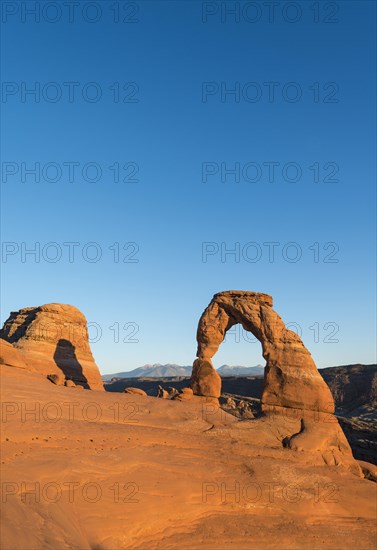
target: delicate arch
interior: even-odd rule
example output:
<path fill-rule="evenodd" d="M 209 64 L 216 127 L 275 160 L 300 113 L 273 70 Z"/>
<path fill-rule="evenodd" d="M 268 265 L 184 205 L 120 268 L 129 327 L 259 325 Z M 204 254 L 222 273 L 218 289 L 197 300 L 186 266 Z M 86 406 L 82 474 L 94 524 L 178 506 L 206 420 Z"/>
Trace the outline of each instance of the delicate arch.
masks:
<path fill-rule="evenodd" d="M 240 323 L 246 331 L 250 332 L 261 342 L 263 356 L 266 362 L 264 385 L 262 396 L 262 407 L 277 406 L 330 412 L 334 412 L 334 402 L 328 387 L 320 375 L 310 354 L 297 334 L 286 327 L 282 319 L 272 308 L 272 297 L 266 294 L 246 291 L 225 291 L 214 295 L 213 299 L 200 318 L 197 333 L 198 350 L 192 373 L 191 386 L 196 395 L 219 397 L 221 393 L 221 379 L 213 367 L 211 359 L 217 351 L 226 333 L 233 325 Z"/>

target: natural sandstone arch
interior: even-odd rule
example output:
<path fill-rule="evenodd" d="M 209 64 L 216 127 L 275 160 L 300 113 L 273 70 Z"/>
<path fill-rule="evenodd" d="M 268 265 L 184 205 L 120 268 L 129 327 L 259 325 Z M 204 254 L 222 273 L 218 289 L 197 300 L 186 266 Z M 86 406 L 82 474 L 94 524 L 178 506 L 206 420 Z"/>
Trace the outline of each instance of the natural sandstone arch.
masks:
<path fill-rule="evenodd" d="M 264 358 L 266 362 L 264 385 L 261 402 L 264 410 L 274 407 L 284 407 L 330 413 L 334 413 L 334 402 L 330 390 L 320 375 L 310 354 L 297 334 L 287 329 L 282 319 L 272 308 L 272 297 L 266 294 L 244 291 L 224 291 L 216 294 L 200 318 L 197 332 L 198 350 L 192 373 L 191 386 L 196 395 L 215 397 L 219 397 L 221 393 L 221 379 L 213 367 L 211 359 L 217 351 L 226 333 L 233 325 L 240 323 L 246 331 L 250 331 L 261 343 Z"/>

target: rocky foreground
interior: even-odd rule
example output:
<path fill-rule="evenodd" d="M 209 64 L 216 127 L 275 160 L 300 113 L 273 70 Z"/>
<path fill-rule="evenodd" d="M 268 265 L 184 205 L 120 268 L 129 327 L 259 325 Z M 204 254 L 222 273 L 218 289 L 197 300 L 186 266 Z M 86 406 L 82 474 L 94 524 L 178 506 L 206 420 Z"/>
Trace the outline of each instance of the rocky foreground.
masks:
<path fill-rule="evenodd" d="M 172 400 L 132 394 L 121 394 L 54 385 L 46 378 L 23 369 L 1 365 L 2 414 L 2 513 L 1 546 L 4 550 L 45 548 L 102 550 L 131 549 L 187 550 L 235 548 L 240 549 L 375 549 L 376 531 L 376 484 L 340 466 L 325 465 L 319 455 L 283 448 L 281 434 L 286 432 L 293 420 L 280 415 L 261 419 L 241 420 L 209 404 Z"/>
<path fill-rule="evenodd" d="M 352 365 L 326 368 L 319 371 L 324 380 L 328 385 L 335 400 L 335 413 L 352 449 L 355 458 L 377 464 L 377 365 Z M 220 402 L 224 409 L 237 416 L 243 418 L 245 413 L 254 415 L 260 413 L 260 399 L 263 388 L 263 377 L 245 377 L 235 376 L 222 378 L 222 394 Z M 149 395 L 154 396 L 158 395 L 159 386 L 168 391 L 170 387 L 179 390 L 189 384 L 189 378 L 182 377 L 168 378 L 159 379 L 153 378 L 139 378 L 135 379 L 115 378 L 105 383 L 105 390 L 112 392 L 121 392 L 130 387 L 137 387 L 143 390 Z M 226 406 L 228 399 L 233 399 L 234 406 L 230 408 Z"/>

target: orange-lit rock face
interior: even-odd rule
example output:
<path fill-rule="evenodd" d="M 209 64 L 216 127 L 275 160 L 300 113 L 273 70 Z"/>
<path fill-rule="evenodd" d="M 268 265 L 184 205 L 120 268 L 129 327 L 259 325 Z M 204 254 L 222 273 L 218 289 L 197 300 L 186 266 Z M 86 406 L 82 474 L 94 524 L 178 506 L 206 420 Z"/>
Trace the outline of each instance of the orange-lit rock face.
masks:
<path fill-rule="evenodd" d="M 282 319 L 272 308 L 272 297 L 266 294 L 243 291 L 225 291 L 215 295 L 200 319 L 197 334 L 198 348 L 192 376 L 192 387 L 195 394 L 219 397 L 221 391 L 216 372 L 213 368 L 211 359 L 217 351 L 227 331 L 235 324 L 241 324 L 245 330 L 251 332 L 261 343 L 266 364 L 264 388 L 262 398 L 262 405 L 265 410 L 274 406 L 334 413 L 334 402 L 328 387 L 320 375 L 310 354 L 297 334 L 287 329 Z M 202 365 L 206 365 L 204 371 Z"/>
<path fill-rule="evenodd" d="M 291 424 L 281 428 L 282 441 L 284 446 L 293 450 L 320 453 L 324 462 L 331 465 L 343 464 L 359 475 L 361 470 L 353 458 L 351 449 L 334 415 L 334 400 L 327 385 L 320 375 L 310 354 L 297 334 L 287 329 L 281 318 L 272 308 L 272 297 L 266 294 L 242 291 L 225 291 L 215 295 L 201 317 L 197 332 L 198 350 L 192 373 L 191 384 L 194 394 L 212 398 L 221 396 L 221 379 L 212 364 L 211 359 L 218 349 L 227 331 L 235 324 L 241 324 L 245 330 L 250 332 L 260 340 L 266 362 L 263 393 L 261 401 L 262 409 L 273 425 L 281 423 L 281 419 L 290 420 Z M 294 426 L 295 421 L 299 421 L 298 425 Z"/>
<path fill-rule="evenodd" d="M 24 369 L 29 370 L 33 370 L 26 362 L 24 356 L 11 344 L 5 340 L 1 338 L 0 341 L 0 365 L 5 365 Z"/>
<path fill-rule="evenodd" d="M 46 375 L 51 374 L 64 374 L 65 378 L 73 380 L 77 384 L 90 389 L 103 390 L 103 386 L 100 374 L 90 349 L 85 316 L 78 309 L 70 305 L 60 304 L 47 304 L 42 306 L 25 308 L 11 314 L 0 333 L 1 337 L 14 347 L 19 356 L 23 358 L 27 369 Z"/>

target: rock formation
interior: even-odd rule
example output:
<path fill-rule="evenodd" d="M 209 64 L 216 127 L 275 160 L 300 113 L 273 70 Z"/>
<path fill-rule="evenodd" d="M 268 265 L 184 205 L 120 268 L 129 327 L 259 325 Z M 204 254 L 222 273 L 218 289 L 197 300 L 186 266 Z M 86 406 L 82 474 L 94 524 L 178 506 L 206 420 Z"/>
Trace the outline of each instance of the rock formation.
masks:
<path fill-rule="evenodd" d="M 297 334 L 287 329 L 281 318 L 272 308 L 272 297 L 266 294 L 243 291 L 225 291 L 215 295 L 200 319 L 197 332 L 198 350 L 191 377 L 191 387 L 195 395 L 210 397 L 219 397 L 221 393 L 221 380 L 212 364 L 211 359 L 217 351 L 227 331 L 234 325 L 240 323 L 246 331 L 250 332 L 261 342 L 263 356 L 266 361 L 264 384 L 261 401 L 262 411 L 275 423 L 280 422 L 287 435 L 282 440 L 283 445 L 295 450 L 320 451 L 326 464 L 337 464 L 344 463 L 358 470 L 349 445 L 333 413 L 334 409 L 334 400 L 328 387 L 320 375 L 310 354 Z M 291 426 L 287 423 L 287 419 L 291 419 Z"/>
<path fill-rule="evenodd" d="M 164 389 L 161 385 L 158 386 L 157 397 L 160 398 L 165 399 L 169 399 L 169 392 Z"/>
<path fill-rule="evenodd" d="M 27 364 L 25 359 L 21 353 L 11 344 L 2 338 L 0 340 L 0 365 L 4 365 L 9 366 L 20 368 L 28 370 L 33 370 L 30 365 Z"/>
<path fill-rule="evenodd" d="M 64 379 L 71 380 L 76 384 L 90 389 L 103 390 L 103 386 L 100 374 L 90 349 L 85 316 L 78 309 L 70 305 L 52 303 L 36 307 L 23 308 L 16 312 L 12 312 L 0 332 L 0 337 L 12 344 L 18 356 L 22 358 L 26 368 L 47 376 L 51 374 L 64 375 Z M 12 351 L 8 346 L 6 350 L 8 357 Z"/>
<path fill-rule="evenodd" d="M 65 385 L 65 378 L 63 374 L 56 374 L 55 373 L 47 375 L 47 379 L 49 379 L 53 384 L 58 385 Z"/>
<path fill-rule="evenodd" d="M 158 398 L 174 400 L 178 400 L 185 401 L 193 399 L 194 395 L 193 396 L 193 391 L 190 387 L 185 387 L 179 390 L 173 387 L 169 387 L 169 391 L 167 391 L 159 384 L 157 395 Z"/>
<path fill-rule="evenodd" d="M 184 388 L 171 397 L 171 399 L 181 401 L 185 401 L 192 400 L 194 396 L 191 388 Z"/>
<path fill-rule="evenodd" d="M 265 381 L 261 404 L 266 408 L 273 406 L 306 409 L 334 413 L 334 402 L 329 389 L 320 375 L 309 352 L 297 334 L 287 329 L 281 318 L 272 308 L 272 297 L 266 294 L 243 291 L 227 291 L 216 294 L 200 319 L 197 333 L 198 349 L 192 375 L 192 387 L 195 394 L 219 397 L 221 390 L 221 380 L 214 369 L 211 361 L 226 333 L 233 325 L 240 323 L 246 331 L 251 332 L 261 343 L 264 357 L 266 361 Z"/>
<path fill-rule="evenodd" d="M 254 414 L 252 409 L 252 405 L 249 398 L 241 399 L 237 396 L 228 397 L 224 396 L 222 398 L 222 409 L 227 412 L 233 415 L 243 419 L 250 419 L 254 418 Z"/>
<path fill-rule="evenodd" d="M 168 388 L 169 397 L 172 398 L 173 398 L 179 394 L 181 392 L 177 388 L 170 386 Z"/>
<path fill-rule="evenodd" d="M 208 356 L 204 355 L 203 357 L 199 356 L 194 362 L 192 376 L 192 382 L 191 387 L 196 395 L 217 398 L 221 396 L 221 377 L 214 368 L 211 361 L 212 354 Z"/>
<path fill-rule="evenodd" d="M 144 396 L 147 396 L 147 393 L 143 390 L 139 388 L 131 387 L 127 387 L 124 391 L 124 393 L 129 394 Z"/>

